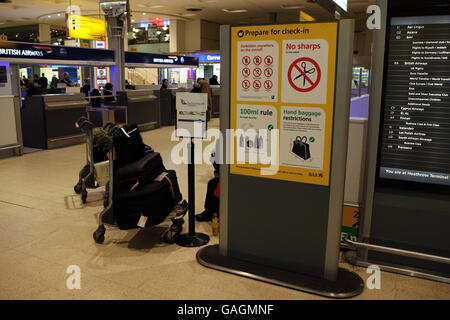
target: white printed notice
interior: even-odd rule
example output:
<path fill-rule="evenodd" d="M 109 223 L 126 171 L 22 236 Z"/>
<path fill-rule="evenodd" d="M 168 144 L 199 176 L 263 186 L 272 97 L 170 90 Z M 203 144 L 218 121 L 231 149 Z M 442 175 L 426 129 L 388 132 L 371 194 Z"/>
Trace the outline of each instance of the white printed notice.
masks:
<path fill-rule="evenodd" d="M 297 107 L 283 107 L 281 111 L 280 128 L 280 165 L 285 166 L 304 168 L 319 170 L 323 170 L 324 150 L 325 123 L 326 115 L 323 109 L 319 108 Z"/>
<path fill-rule="evenodd" d="M 176 131 L 176 137 L 189 137 L 202 139 L 206 138 L 206 122 L 207 100 L 207 93 L 202 93 L 176 92 L 176 110 L 177 114 Z"/>
<path fill-rule="evenodd" d="M 238 42 L 237 51 L 237 100 L 246 101 L 272 101 L 276 102 L 278 99 L 278 70 L 279 58 L 278 60 L 279 51 L 277 41 L 244 41 Z"/>
<path fill-rule="evenodd" d="M 277 111 L 274 106 L 260 105 L 247 105 L 237 104 L 237 124 L 236 128 L 243 130 L 240 132 L 236 132 L 237 136 L 237 150 L 245 150 L 245 156 L 247 157 L 251 154 L 256 157 L 257 154 L 262 154 L 271 157 L 271 130 L 277 128 Z M 264 164 L 267 161 L 257 161 Z"/>
<path fill-rule="evenodd" d="M 295 103 L 326 104 L 327 94 L 328 49 L 328 44 L 326 40 L 322 39 L 302 39 L 298 40 L 283 40 L 282 79 L 282 92 L 281 101 Z"/>

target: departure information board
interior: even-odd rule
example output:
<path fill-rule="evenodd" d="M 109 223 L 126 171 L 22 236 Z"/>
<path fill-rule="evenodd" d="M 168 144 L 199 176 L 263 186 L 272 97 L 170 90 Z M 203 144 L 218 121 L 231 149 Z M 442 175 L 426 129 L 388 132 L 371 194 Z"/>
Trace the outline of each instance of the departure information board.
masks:
<path fill-rule="evenodd" d="M 382 133 L 381 152 L 379 166 L 379 178 L 409 181 L 442 185 L 450 185 L 450 31 L 450 16 L 425 16 L 423 17 L 407 17 L 391 18 L 386 73 Z"/>

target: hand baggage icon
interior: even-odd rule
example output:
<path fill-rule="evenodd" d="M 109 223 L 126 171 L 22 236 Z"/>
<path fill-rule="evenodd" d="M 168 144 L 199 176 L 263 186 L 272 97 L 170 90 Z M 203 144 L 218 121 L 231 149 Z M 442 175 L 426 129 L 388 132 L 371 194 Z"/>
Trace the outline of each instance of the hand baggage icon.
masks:
<path fill-rule="evenodd" d="M 305 160 L 307 160 L 312 157 L 311 156 L 310 152 L 309 145 L 307 142 L 307 138 L 306 136 L 302 137 L 302 138 L 298 136 L 294 141 L 293 144 L 292 152 L 298 156 Z"/>

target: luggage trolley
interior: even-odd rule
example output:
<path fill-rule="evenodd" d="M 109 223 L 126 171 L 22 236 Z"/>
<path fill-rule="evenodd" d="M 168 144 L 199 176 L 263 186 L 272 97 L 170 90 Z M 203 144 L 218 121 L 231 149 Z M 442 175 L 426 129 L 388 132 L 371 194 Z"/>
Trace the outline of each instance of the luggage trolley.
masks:
<path fill-rule="evenodd" d="M 112 124 L 108 124 L 104 129 L 105 134 L 104 138 L 100 139 L 104 151 L 109 152 L 109 156 L 107 161 L 108 165 L 108 180 L 106 184 L 104 204 L 104 209 L 100 212 L 98 220 L 99 225 L 97 229 L 93 234 L 93 237 L 96 243 L 100 244 L 104 243 L 106 230 L 105 225 L 120 228 L 115 210 L 114 198 L 115 174 L 115 167 L 116 152 L 114 142 L 114 134 L 117 130 L 121 130 L 120 128 Z M 182 231 L 184 221 L 184 217 L 188 209 L 188 203 L 184 200 L 173 205 L 173 209 L 166 215 L 164 220 L 161 223 L 169 220 L 173 223 L 163 235 L 163 240 L 168 243 L 174 243 L 177 237 Z M 126 229 L 138 228 L 137 224 L 136 226 L 128 227 Z M 144 223 L 143 228 L 148 226 Z"/>
<path fill-rule="evenodd" d="M 87 188 L 94 189 L 103 185 L 95 178 L 95 162 L 100 162 L 107 159 L 105 150 L 99 150 L 99 146 L 106 145 L 94 137 L 94 125 L 85 117 L 81 117 L 75 124 L 76 127 L 80 129 L 80 131 L 86 134 L 86 164 L 79 173 L 79 180 L 74 187 L 74 191 L 78 194 L 81 194 L 82 203 L 86 203 L 87 195 Z M 105 136 L 105 131 L 100 129 L 100 140 Z M 104 128 L 105 129 L 114 125 L 111 123 L 107 123 Z"/>

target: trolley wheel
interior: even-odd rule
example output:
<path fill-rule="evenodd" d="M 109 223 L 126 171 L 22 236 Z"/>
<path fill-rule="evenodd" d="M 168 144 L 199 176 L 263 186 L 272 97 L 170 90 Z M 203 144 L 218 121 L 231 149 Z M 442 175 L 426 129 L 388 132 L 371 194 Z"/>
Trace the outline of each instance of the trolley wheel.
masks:
<path fill-rule="evenodd" d="M 103 244 L 103 243 L 105 239 L 105 234 L 106 230 L 104 226 L 99 226 L 98 228 L 93 234 L 94 241 L 98 244 Z"/>
<path fill-rule="evenodd" d="M 163 240 L 167 243 L 171 244 L 175 243 L 178 236 L 182 231 L 183 229 L 184 220 L 182 219 L 174 219 L 172 220 L 173 224 L 170 227 L 168 231 L 167 230 L 163 236 Z"/>
<path fill-rule="evenodd" d="M 75 193 L 80 194 L 82 190 L 82 186 L 81 183 L 77 183 L 74 187 L 74 189 Z"/>

